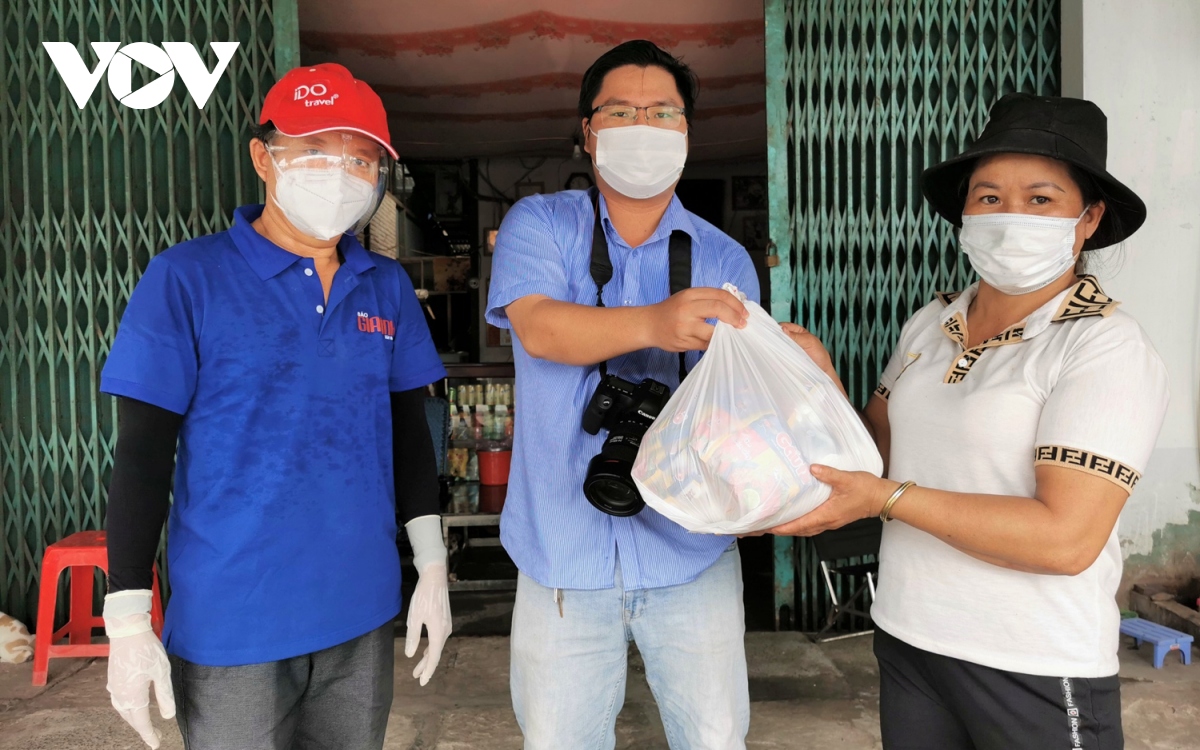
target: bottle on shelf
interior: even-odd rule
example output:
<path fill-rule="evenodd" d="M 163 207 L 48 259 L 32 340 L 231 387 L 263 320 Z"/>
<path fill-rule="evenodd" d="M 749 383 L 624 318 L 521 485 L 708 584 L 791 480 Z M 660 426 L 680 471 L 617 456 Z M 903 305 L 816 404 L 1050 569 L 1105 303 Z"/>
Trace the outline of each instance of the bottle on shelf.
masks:
<path fill-rule="evenodd" d="M 467 474 L 466 479 L 473 482 L 479 480 L 479 469 L 477 452 L 473 450 L 470 452 L 466 474 Z"/>

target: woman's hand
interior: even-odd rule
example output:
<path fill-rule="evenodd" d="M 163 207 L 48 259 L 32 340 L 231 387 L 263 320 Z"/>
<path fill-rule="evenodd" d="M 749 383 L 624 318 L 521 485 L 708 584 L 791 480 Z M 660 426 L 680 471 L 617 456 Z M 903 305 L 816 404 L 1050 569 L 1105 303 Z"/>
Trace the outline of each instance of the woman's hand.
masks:
<path fill-rule="evenodd" d="M 813 536 L 827 530 L 836 529 L 857 520 L 873 516 L 878 516 L 887 500 L 899 486 L 898 482 L 877 477 L 867 472 L 845 472 L 826 466 L 813 464 L 810 468 L 814 477 L 832 487 L 832 493 L 826 501 L 811 512 L 795 520 L 770 529 L 767 533 L 790 536 Z"/>
<path fill-rule="evenodd" d="M 840 379 L 833 366 L 831 356 L 818 338 L 803 327 L 794 323 L 782 323 L 781 328 L 809 357 L 825 374 L 829 376 L 845 396 L 846 392 Z"/>

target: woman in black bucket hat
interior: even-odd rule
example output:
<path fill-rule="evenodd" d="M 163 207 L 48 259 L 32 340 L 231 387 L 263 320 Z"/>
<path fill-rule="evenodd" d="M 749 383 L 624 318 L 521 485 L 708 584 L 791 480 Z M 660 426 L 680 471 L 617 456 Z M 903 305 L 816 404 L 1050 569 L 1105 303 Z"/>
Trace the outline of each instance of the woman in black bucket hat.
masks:
<path fill-rule="evenodd" d="M 834 488 L 828 503 L 773 532 L 809 536 L 875 515 L 885 522 L 877 600 L 872 611 L 881 681 L 881 720 L 884 748 L 1006 750 L 1014 749 L 1122 747 L 1117 656 L 1119 613 L 1115 600 L 1123 563 L 1115 528 L 1120 511 L 1147 464 L 1167 407 L 1166 369 L 1143 330 L 1106 295 L 1095 278 L 1077 273 L 1082 252 L 1122 242 L 1144 223 L 1147 209 L 1137 195 L 1106 171 L 1107 127 L 1105 116 L 1093 103 L 1076 99 L 1009 94 L 994 105 L 985 131 L 967 151 L 925 171 L 921 188 L 936 212 L 961 229 L 959 243 L 982 280 L 959 293 L 943 293 L 908 320 L 864 416 L 887 463 L 886 478 L 813 466 L 813 474 Z M 821 343 L 797 325 L 784 327 L 837 382 L 837 375 Z"/>
<path fill-rule="evenodd" d="M 1146 219 L 1146 206 L 1136 194 L 1106 171 L 1107 137 L 1106 117 L 1094 103 L 1078 99 L 1011 94 L 998 101 L 991 111 L 988 124 L 978 140 L 963 153 L 924 171 L 921 180 L 923 194 L 937 213 L 957 227 L 961 227 L 968 179 L 981 158 L 998 154 L 1026 154 L 1052 158 L 1065 164 L 1084 195 L 1084 202 L 1094 205 L 1101 200 L 1104 205 L 1104 214 L 1094 232 L 1085 241 L 1081 249 L 1086 251 L 1116 245 L 1137 231 Z"/>

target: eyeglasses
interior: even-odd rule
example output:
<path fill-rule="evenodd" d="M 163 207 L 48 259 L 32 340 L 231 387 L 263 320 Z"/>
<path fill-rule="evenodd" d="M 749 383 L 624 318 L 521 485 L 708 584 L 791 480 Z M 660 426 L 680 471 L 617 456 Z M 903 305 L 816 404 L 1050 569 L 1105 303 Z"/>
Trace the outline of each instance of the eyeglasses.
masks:
<path fill-rule="evenodd" d="M 386 172 L 387 167 L 381 151 L 379 159 L 370 159 L 344 152 L 339 154 L 327 153 L 310 145 L 296 144 L 292 145 L 272 145 L 267 147 L 279 168 L 327 169 L 342 168 L 352 175 L 374 182 L 380 174 Z"/>
<path fill-rule="evenodd" d="M 684 110 L 678 107 L 666 105 L 643 107 L 637 107 L 629 105 L 603 105 L 592 110 L 592 118 L 600 128 L 628 126 L 636 124 L 639 111 L 645 113 L 645 123 L 653 127 L 668 129 L 678 129 L 682 127 Z"/>

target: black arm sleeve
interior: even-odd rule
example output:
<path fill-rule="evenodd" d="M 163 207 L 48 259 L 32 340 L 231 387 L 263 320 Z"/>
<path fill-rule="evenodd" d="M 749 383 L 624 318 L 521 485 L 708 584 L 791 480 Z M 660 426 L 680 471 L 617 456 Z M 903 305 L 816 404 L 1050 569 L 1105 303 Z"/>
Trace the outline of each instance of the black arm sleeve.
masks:
<path fill-rule="evenodd" d="M 425 412 L 425 388 L 419 388 L 391 394 L 391 407 L 393 427 L 393 456 L 396 508 L 402 524 L 422 516 L 439 514 L 439 487 L 434 447 Z"/>
<path fill-rule="evenodd" d="M 176 444 L 184 416 L 132 398 L 118 398 L 118 432 L 113 472 L 109 488 L 106 526 L 110 592 L 151 588 L 152 568 L 164 522 L 169 511 L 169 495 L 175 462 Z"/>

